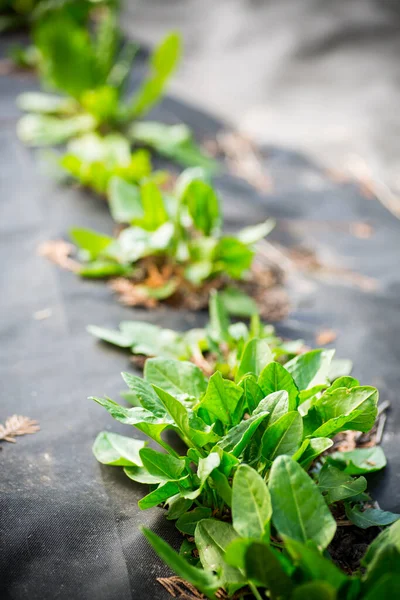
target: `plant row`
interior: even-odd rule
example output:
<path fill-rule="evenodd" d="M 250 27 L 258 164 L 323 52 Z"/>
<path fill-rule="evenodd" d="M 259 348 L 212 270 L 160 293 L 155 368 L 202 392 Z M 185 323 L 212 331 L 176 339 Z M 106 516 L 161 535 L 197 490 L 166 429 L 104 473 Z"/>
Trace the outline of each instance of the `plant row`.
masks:
<path fill-rule="evenodd" d="M 121 467 L 131 480 L 150 487 L 138 504 L 142 510 L 162 505 L 184 538 L 178 553 L 149 530 L 144 532 L 154 549 L 178 576 L 209 598 L 225 596 L 299 600 L 303 598 L 373 600 L 399 592 L 400 527 L 398 515 L 380 510 L 368 495 L 366 474 L 382 469 L 387 462 L 380 447 L 374 446 L 373 430 L 378 413 L 378 391 L 350 377 L 348 362 L 335 361 L 332 350 L 307 350 L 301 342 L 284 342 L 260 318 L 254 291 L 260 284 L 252 270 L 257 244 L 274 227 L 271 219 L 229 235 L 223 233 L 221 203 L 209 179 L 218 166 L 200 150 L 186 124 L 171 125 L 143 119 L 160 100 L 181 53 L 180 37 L 175 32 L 167 36 L 150 56 L 147 74 L 137 71 L 141 82 L 127 94 L 132 64 L 140 51 L 132 44 L 124 42 L 118 28 L 117 4 L 68 1 L 56 3 L 36 2 L 32 19 L 32 47 L 13 51 L 19 63 L 36 67 L 42 82 L 53 93 L 31 92 L 19 96 L 18 106 L 27 113 L 18 124 L 19 138 L 30 146 L 52 146 L 51 163 L 61 180 L 75 181 L 106 199 L 118 230 L 114 236 L 74 227 L 70 234 L 76 246 L 70 258 L 71 248 L 50 247 L 46 253 L 57 262 L 88 278 L 112 278 L 112 285 L 126 304 L 154 307 L 160 302 L 197 309 L 209 304 L 210 319 L 207 327 L 179 333 L 147 323 L 124 321 L 117 331 L 90 325 L 90 332 L 105 341 L 127 349 L 144 361 L 143 378 L 127 373 L 122 374 L 129 390 L 123 395 L 130 408 L 106 398 L 93 398 L 117 420 L 140 430 L 140 440 L 103 431 L 97 438 L 92 451 L 102 464 Z M 359 561 L 343 555 L 340 528 L 347 527 L 350 533 L 371 530 L 373 541 Z M 188 167 L 176 180 L 165 170 L 153 170 L 151 152 Z M 354 441 L 351 451 L 337 449 L 340 436 Z M 178 452 L 167 431 L 181 439 L 188 449 Z M 250 323 L 232 322 L 229 316 L 251 317 Z M 17 9 L 11 1 L 9 12 Z M 362 448 L 354 440 L 365 441 Z"/>

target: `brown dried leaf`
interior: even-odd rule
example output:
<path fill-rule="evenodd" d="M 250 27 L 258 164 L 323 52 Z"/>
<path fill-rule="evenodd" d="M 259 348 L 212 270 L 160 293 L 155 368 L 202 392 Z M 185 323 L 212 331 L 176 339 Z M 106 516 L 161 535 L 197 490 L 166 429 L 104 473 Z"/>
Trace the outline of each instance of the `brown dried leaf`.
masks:
<path fill-rule="evenodd" d="M 143 306 L 147 308 L 152 308 L 156 307 L 158 303 L 156 299 L 149 297 L 148 295 L 141 285 L 125 278 L 120 277 L 114 279 L 109 282 L 110 287 L 119 294 L 119 299 L 122 304 L 129 306 Z"/>
<path fill-rule="evenodd" d="M 18 415 L 13 415 L 6 420 L 5 425 L 0 424 L 0 440 L 14 443 L 16 442 L 15 437 L 30 434 L 37 433 L 40 429 L 38 422 L 27 417 L 22 416 Z"/>
<path fill-rule="evenodd" d="M 337 335 L 335 331 L 331 329 L 324 329 L 317 333 L 316 338 L 316 344 L 320 346 L 324 346 L 331 343 L 335 341 L 337 337 Z"/>
<path fill-rule="evenodd" d="M 62 268 L 76 273 L 80 271 L 81 265 L 77 262 L 69 257 L 75 252 L 75 247 L 71 244 L 63 240 L 52 240 L 40 244 L 37 251 L 40 256 L 43 256 Z"/>
<path fill-rule="evenodd" d="M 157 578 L 157 580 L 167 591 L 172 597 L 177 598 L 181 600 L 205 600 L 205 596 L 198 591 L 193 585 L 179 577 L 174 576 L 167 578 Z"/>

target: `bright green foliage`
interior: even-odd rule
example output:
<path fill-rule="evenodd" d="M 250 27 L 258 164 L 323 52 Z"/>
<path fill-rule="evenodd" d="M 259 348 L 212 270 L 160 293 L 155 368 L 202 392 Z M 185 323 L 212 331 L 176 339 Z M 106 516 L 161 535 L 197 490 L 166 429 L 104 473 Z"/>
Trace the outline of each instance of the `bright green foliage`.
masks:
<path fill-rule="evenodd" d="M 213 187 L 201 178 L 205 173 L 194 170 L 184 172 L 177 182 L 174 196 L 163 195 L 154 180 L 143 180 L 150 171 L 148 156 L 142 151 L 131 156 L 124 138 L 114 135 L 104 138 L 101 152 L 102 160 L 97 163 L 98 149 L 92 135 L 73 142 L 80 149 L 79 161 L 76 154 L 64 157 L 65 166 L 83 182 L 88 180 L 101 191 L 109 183 L 111 212 L 117 220 L 128 221 L 129 225 L 107 246 L 98 250 L 82 268 L 82 275 L 93 276 L 91 262 L 118 266 L 126 273 L 140 260 L 150 256 L 161 268 L 172 269 L 172 273 L 166 282 L 154 287 L 141 285 L 141 292 L 151 298 L 164 299 L 174 294 L 183 278 L 187 286 L 196 288 L 218 277 L 241 279 L 250 266 L 254 255 L 253 242 L 247 245 L 236 237 L 222 235 L 220 206 Z M 140 187 L 128 184 L 127 178 L 111 177 L 112 173 L 124 169 L 131 179 L 142 180 Z M 99 269 L 99 277 L 107 276 L 108 272 L 106 268 L 104 274 Z M 257 350 L 260 362 L 265 358 Z M 106 157 L 108 168 L 104 168 Z M 245 301 L 242 296 L 242 310 Z M 257 231 L 264 232 L 256 226 Z"/>
<path fill-rule="evenodd" d="M 318 434 L 328 422 L 332 434 L 342 430 L 344 416 L 347 426 L 363 431 L 376 413 L 377 391 L 345 376 L 330 384 L 328 372 L 333 353 L 311 351 L 283 365 L 273 360 L 275 353 L 266 346 L 266 338 L 251 337 L 250 351 L 245 343 L 235 364 L 242 365 L 242 376 L 236 374 L 236 382 L 225 378 L 218 370 L 207 380 L 196 364 L 167 358 L 152 358 L 147 361 L 143 379 L 125 373 L 133 408 L 125 408 L 107 399 L 94 398 L 116 419 L 137 428 L 162 446 L 162 452 L 143 447 L 129 449 L 129 442 L 100 435 L 104 448 L 99 453 L 97 440 L 94 450 L 103 463 L 125 466 L 125 473 L 135 481 L 151 484 L 151 492 L 139 502 L 140 508 L 147 509 L 162 503 L 168 506 L 168 518 L 176 520 L 177 528 L 184 534 L 194 537 L 194 543 L 185 541 L 179 556 L 154 534 L 147 534 L 154 548 L 178 575 L 187 579 L 210 599 L 220 586 L 231 596 L 242 587 L 248 587 L 258 600 L 263 597 L 262 589 L 275 599 L 322 598 L 360 600 L 394 587 L 386 575 L 396 575 L 395 564 L 399 554 L 397 515 L 367 507 L 366 480 L 360 473 L 385 465 L 383 453 L 373 449 L 340 453 L 321 459 L 320 454 L 332 445 L 331 437 Z M 394 524 L 377 538 L 365 558 L 366 572 L 351 578 L 336 567 L 329 558 L 329 546 L 337 528 L 329 506 L 342 502 L 348 517 L 359 527 Z M 230 339 L 231 326 L 218 296 L 214 296 L 209 333 L 210 341 L 225 343 Z M 188 446 L 186 455 L 179 456 L 160 436 L 165 429 L 174 430 Z M 129 330 L 122 328 L 116 339 L 120 345 L 130 346 Z M 306 470 L 319 456 L 320 460 L 310 476 Z M 252 333 L 260 333 L 259 324 L 252 323 Z M 340 405 L 340 416 L 334 407 Z"/>
<path fill-rule="evenodd" d="M 185 332 L 177 332 L 144 322 L 132 321 L 121 322 L 118 330 L 89 325 L 87 329 L 93 336 L 122 348 L 128 348 L 134 354 L 152 357 L 175 358 L 181 360 L 191 360 L 212 372 L 219 370 L 226 378 L 233 379 L 244 349 L 254 334 L 253 329 L 242 322 L 231 323 L 222 292 L 213 292 L 210 298 L 210 319 L 205 328 L 191 329 Z M 256 408 L 259 400 L 277 388 L 284 389 L 289 385 L 291 409 L 296 408 L 298 391 L 289 373 L 277 362 L 271 362 L 260 375 L 260 388 L 250 376 L 243 377 L 241 386 L 252 410 Z M 275 361 L 285 362 L 301 350 L 303 343 L 301 339 L 294 342 L 286 342 L 276 336 L 272 326 L 258 323 L 257 334 L 270 348 L 269 352 Z M 284 373 L 287 382 L 280 382 L 275 372 Z M 257 398 L 252 404 L 252 393 L 256 394 Z M 76 229 L 72 238 L 76 239 Z"/>
<path fill-rule="evenodd" d="M 151 175 L 151 165 L 149 153 L 145 150 L 138 150 L 132 154 L 129 143 L 124 136 L 116 133 L 102 137 L 94 133 L 89 133 L 72 140 L 68 143 L 66 152 L 60 160 L 60 165 L 65 172 L 84 186 L 89 187 L 101 194 L 106 194 L 109 186 L 110 180 L 114 177 L 119 177 L 123 181 L 132 182 L 138 182 Z"/>
<path fill-rule="evenodd" d="M 28 113 L 18 122 L 19 137 L 28 145 L 41 146 L 60 144 L 88 132 L 123 134 L 126 145 L 146 146 L 186 166 L 199 165 L 212 171 L 216 168 L 215 162 L 203 154 L 193 140 L 190 130 L 184 125 L 169 126 L 159 123 L 135 122 L 153 108 L 161 99 L 181 56 L 181 41 L 178 33 L 172 31 L 155 49 L 149 60 L 149 72 L 139 87 L 129 98 L 125 99 L 124 92 L 137 47 L 129 43 L 122 44 L 116 11 L 111 9 L 104 11 L 94 30 L 66 10 L 54 11 L 36 25 L 34 33 L 35 60 L 44 84 L 67 97 L 58 97 L 44 93 L 23 93 L 18 100 L 19 107 Z M 79 157 L 73 148 L 67 148 L 67 156 L 61 160 L 62 167 L 82 183 L 103 193 L 106 189 L 105 180 L 99 189 L 98 179 L 103 179 L 103 171 L 111 171 L 107 159 L 99 156 L 95 164 L 91 165 L 92 174 L 88 174 L 88 165 L 77 165 Z M 129 181 L 136 181 L 126 164 L 118 163 L 118 172 L 113 172 Z M 92 147 L 98 146 L 98 155 L 102 153 L 103 140 L 99 136 L 91 138 Z"/>

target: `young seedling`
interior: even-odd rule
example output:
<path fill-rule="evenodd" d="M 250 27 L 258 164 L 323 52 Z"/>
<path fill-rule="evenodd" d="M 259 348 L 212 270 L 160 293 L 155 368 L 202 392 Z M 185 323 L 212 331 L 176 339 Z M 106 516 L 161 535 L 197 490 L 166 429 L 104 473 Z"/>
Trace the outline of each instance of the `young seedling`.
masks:
<path fill-rule="evenodd" d="M 275 335 L 274 326 L 261 323 L 256 304 L 250 297 L 235 295 L 236 302 L 234 308 L 230 303 L 230 289 L 220 292 L 213 291 L 210 296 L 209 311 L 210 318 L 206 327 L 193 329 L 183 332 L 178 332 L 149 323 L 137 321 L 125 321 L 120 323 L 118 331 L 92 325 L 87 326 L 88 331 L 99 339 L 122 348 L 129 349 L 134 356 L 133 363 L 143 366 L 146 358 L 153 357 L 172 358 L 194 362 L 208 376 L 218 370 L 227 378 L 233 379 L 244 347 L 248 341 L 256 337 L 264 339 L 271 349 L 274 359 L 283 364 L 305 349 L 304 342 L 300 340 L 292 341 L 285 341 Z M 243 322 L 231 322 L 227 306 L 239 312 L 241 316 L 251 317 L 250 326 Z"/>
<path fill-rule="evenodd" d="M 34 39 L 40 74 L 45 85 L 65 95 L 61 96 L 38 92 L 31 92 L 20 95 L 17 101 L 19 107 L 28 113 L 18 123 L 18 134 L 23 142 L 32 146 L 58 145 L 90 132 L 101 134 L 116 133 L 124 136 L 129 144 L 148 147 L 187 166 L 199 164 L 206 168 L 215 169 L 216 163 L 201 152 L 196 145 L 188 128 L 184 125 L 168 126 L 160 123 L 139 121 L 161 100 L 168 81 L 177 66 L 181 53 L 180 36 L 174 32 L 166 36 L 151 56 L 149 72 L 142 83 L 127 100 L 125 94 L 130 68 L 138 49 L 136 45 L 128 43 L 123 45 L 118 27 L 116 10 L 104 10 L 105 15 L 99 20 L 93 34 L 85 23 L 78 22 L 67 10 L 54 12 L 41 21 L 34 29 Z M 92 148 L 102 144 L 100 137 L 91 137 Z M 68 154 L 73 153 L 70 147 Z"/>
<path fill-rule="evenodd" d="M 188 169 L 177 180 L 174 195 L 163 194 L 153 180 L 146 180 L 139 187 L 128 183 L 119 177 L 112 177 L 109 186 L 109 202 L 112 215 L 116 223 L 129 224 L 115 238 L 84 229 L 71 230 L 71 237 L 79 249 L 82 262 L 75 267 L 81 276 L 91 278 L 123 276 L 112 281 L 112 288 L 120 293 L 122 302 L 129 305 L 155 306 L 159 301 L 167 300 L 173 304 L 195 309 L 205 307 L 212 289 L 231 287 L 236 280 L 242 289 L 230 291 L 230 304 L 243 305 L 243 293 L 247 285 L 258 286 L 264 290 L 264 279 L 258 280 L 251 276 L 251 267 L 255 253 L 254 244 L 269 233 L 275 223 L 270 219 L 253 227 L 248 227 L 233 235 L 225 235 L 221 233 L 222 217 L 219 200 L 213 188 L 203 178 L 204 172 L 198 169 Z M 267 283 L 271 286 L 274 282 L 272 278 Z"/>
<path fill-rule="evenodd" d="M 143 378 L 123 374 L 131 392 L 127 397 L 134 407 L 126 408 L 107 398 L 93 398 L 117 420 L 133 426 L 162 447 L 163 453 L 146 447 L 146 442 L 104 432 L 99 435 L 93 448 L 96 459 L 105 464 L 123 466 L 127 476 L 137 482 L 151 484 L 150 493 L 138 503 L 143 510 L 161 504 L 168 508 L 167 518 L 175 520 L 177 528 L 195 542 L 184 541 L 179 555 L 153 533 L 145 532 L 151 544 L 172 569 L 210 599 L 222 588 L 231 598 L 239 589 L 249 589 L 257 600 L 263 597 L 263 588 L 273 598 L 301 599 L 313 591 L 315 598 L 367 598 L 371 590 L 390 589 L 387 576 L 395 576 L 391 565 L 398 561 L 400 549 L 398 515 L 370 508 L 364 475 L 370 471 L 372 462 L 377 470 L 386 464 L 381 449 L 362 449 L 320 458 L 333 444 L 333 436 L 345 430 L 368 432 L 373 425 L 377 414 L 378 391 L 373 387 L 360 385 L 353 377 L 343 376 L 332 383 L 328 380 L 334 351 L 313 350 L 298 356 L 283 365 L 275 361 L 265 339 L 253 338 L 244 346 L 234 381 L 225 379 L 218 370 L 207 380 L 201 370 L 192 363 L 160 358 L 148 359 Z M 341 571 L 328 556 L 337 526 L 335 515 L 345 511 L 355 527 L 394 523 L 383 539 L 379 536 L 365 557 L 366 573 L 362 575 L 355 569 L 352 577 Z M 188 445 L 186 456 L 181 456 L 161 437 L 166 428 L 174 431 Z M 388 551 L 394 560 L 383 566 Z M 381 556 L 377 567 L 373 555 Z M 306 473 L 313 464 L 312 477 Z"/>

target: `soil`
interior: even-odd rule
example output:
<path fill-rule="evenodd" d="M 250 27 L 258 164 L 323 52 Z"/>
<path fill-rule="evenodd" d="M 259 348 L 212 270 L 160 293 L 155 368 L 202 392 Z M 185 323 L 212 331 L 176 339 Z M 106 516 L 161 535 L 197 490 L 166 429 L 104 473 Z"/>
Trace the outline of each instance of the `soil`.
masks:
<path fill-rule="evenodd" d="M 335 517 L 338 524 L 334 538 L 328 548 L 328 551 L 333 561 L 345 572 L 350 575 L 356 572 L 360 567 L 360 562 L 371 543 L 380 532 L 380 527 L 371 527 L 367 529 L 361 529 L 352 524 L 347 519 L 344 513 L 344 509 L 340 504 L 335 507 Z"/>

